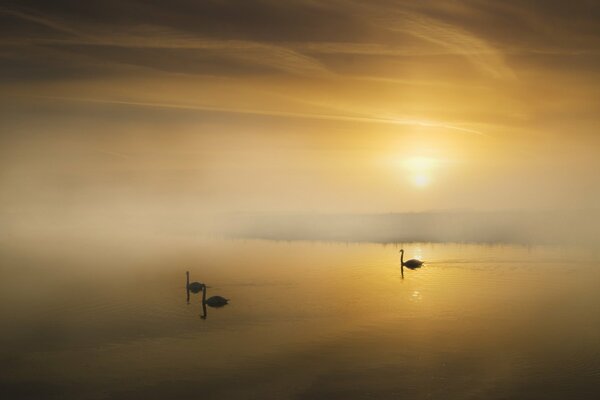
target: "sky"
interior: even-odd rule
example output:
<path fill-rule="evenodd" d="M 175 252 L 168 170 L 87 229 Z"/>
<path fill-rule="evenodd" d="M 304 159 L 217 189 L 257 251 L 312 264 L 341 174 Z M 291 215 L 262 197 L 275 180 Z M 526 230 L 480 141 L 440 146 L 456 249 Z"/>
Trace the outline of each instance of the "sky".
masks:
<path fill-rule="evenodd" d="M 165 216 L 210 213 L 377 213 L 446 210 L 594 209 L 600 201 L 600 80 L 600 5 L 595 1 L 492 1 L 488 0 L 398 1 L 206 1 L 176 0 L 34 1 L 0 1 L 0 212 L 10 216 L 35 215 L 56 218 L 94 214 L 106 218 L 133 213 Z"/>

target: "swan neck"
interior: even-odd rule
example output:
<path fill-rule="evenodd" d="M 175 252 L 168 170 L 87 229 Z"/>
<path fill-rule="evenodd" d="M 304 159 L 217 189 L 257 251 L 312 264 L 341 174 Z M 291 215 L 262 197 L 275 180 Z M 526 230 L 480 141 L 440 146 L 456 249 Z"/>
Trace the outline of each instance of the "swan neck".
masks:
<path fill-rule="evenodd" d="M 202 303 L 205 304 L 206 298 L 206 285 L 203 285 L 202 288 Z"/>
<path fill-rule="evenodd" d="M 404 265 L 403 257 L 404 255 L 404 250 L 402 250 L 400 251 L 401 255 L 401 261 L 400 259 L 401 263 L 401 266 Z"/>
<path fill-rule="evenodd" d="M 189 271 L 187 271 L 186 274 L 186 287 L 189 287 Z"/>

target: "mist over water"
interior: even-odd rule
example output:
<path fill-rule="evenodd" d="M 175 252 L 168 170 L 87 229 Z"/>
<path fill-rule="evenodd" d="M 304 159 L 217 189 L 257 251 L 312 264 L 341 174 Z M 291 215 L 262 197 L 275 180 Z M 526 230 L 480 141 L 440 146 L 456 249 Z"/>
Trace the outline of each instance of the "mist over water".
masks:
<path fill-rule="evenodd" d="M 12 400 L 195 399 L 592 399 L 600 397 L 600 170 L 599 13 L 595 1 L 441 0 L 412 1 L 298 0 L 281 2 L 244 0 L 151 2 L 142 0 L 64 1 L 18 0 L 0 4 L 0 398 Z M 229 304 L 213 309 L 212 295 L 229 299 Z"/>
<path fill-rule="evenodd" d="M 225 118 L 175 110 L 123 109 L 105 104 L 79 105 L 60 100 L 51 104 L 39 99 L 30 104 L 21 98 L 14 101 L 3 100 L 0 169 L 0 236 L 71 234 L 89 236 L 163 231 L 190 234 L 217 234 L 242 237 L 383 242 L 420 241 L 596 244 L 598 239 L 600 188 L 597 136 L 549 136 L 542 139 L 510 134 L 493 136 L 459 135 L 431 128 L 381 127 L 367 139 L 362 135 L 368 127 L 346 122 L 291 121 L 280 118 Z"/>
<path fill-rule="evenodd" d="M 262 238 L 276 240 L 311 240 L 388 243 L 413 242 L 493 243 L 573 245 L 597 246 L 600 235 L 600 221 L 597 211 L 554 211 L 522 212 L 432 212 L 426 213 L 337 215 L 333 214 L 311 215 L 229 215 L 222 227 L 216 226 L 215 230 L 234 237 Z"/>
<path fill-rule="evenodd" d="M 587 145 L 553 137 L 540 149 L 538 139 L 504 136 L 456 136 L 440 129 L 383 128 L 367 141 L 354 123 L 294 124 L 278 119 L 200 117 L 185 111 L 116 110 L 107 104 L 14 104 L 4 109 L 0 153 L 0 318 L 7 323 L 0 335 L 0 391 L 15 399 L 121 399 L 142 398 L 286 399 L 443 398 L 593 398 L 598 391 L 600 322 L 595 311 L 600 303 L 598 181 L 597 137 L 585 137 Z M 189 269 L 193 279 L 208 284 L 208 294 L 229 297 L 229 305 L 203 314 L 200 295 L 193 295 L 187 305 L 184 276 Z M 422 269 L 401 271 L 398 255 L 401 246 L 408 257 L 426 260 Z M 33 121 L 28 115 L 35 110 L 45 110 Z M 556 149 L 563 151 L 563 160 L 556 162 Z"/>

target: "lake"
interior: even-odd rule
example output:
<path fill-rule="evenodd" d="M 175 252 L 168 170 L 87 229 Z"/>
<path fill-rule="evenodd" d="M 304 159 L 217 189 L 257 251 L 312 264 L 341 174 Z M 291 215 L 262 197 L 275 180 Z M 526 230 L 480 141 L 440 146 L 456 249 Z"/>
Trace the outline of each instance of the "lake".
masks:
<path fill-rule="evenodd" d="M 380 399 L 532 399 L 595 398 L 600 392 L 600 256 L 591 249 L 572 247 L 534 247 L 497 245 L 408 243 L 401 246 L 363 243 L 285 242 L 192 237 L 152 237 L 133 240 L 79 240 L 48 237 L 40 241 L 3 240 L 1 247 L 0 315 L 2 319 L 0 391 L 5 399 Z M 206 319 L 202 319 L 201 294 L 193 294 L 186 303 L 185 272 L 190 270 L 191 279 L 207 283 L 207 295 L 221 295 L 231 300 L 227 307 L 207 309 Z M 405 248 L 406 257 L 426 260 L 422 269 L 400 271 L 398 249 Z"/>

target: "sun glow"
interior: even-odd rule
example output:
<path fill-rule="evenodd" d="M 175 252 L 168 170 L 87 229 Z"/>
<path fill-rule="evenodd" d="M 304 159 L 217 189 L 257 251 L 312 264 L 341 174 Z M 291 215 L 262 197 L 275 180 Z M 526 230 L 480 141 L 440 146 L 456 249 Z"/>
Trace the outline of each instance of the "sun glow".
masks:
<path fill-rule="evenodd" d="M 411 183 L 418 188 L 422 188 L 426 187 L 430 184 L 432 173 L 438 162 L 435 158 L 416 156 L 407 159 L 403 162 L 404 167 L 409 173 Z"/>
<path fill-rule="evenodd" d="M 428 157 L 423 157 L 415 156 L 417 157 L 412 157 L 405 160 L 404 164 L 407 169 L 413 172 L 424 172 L 432 170 L 435 166 L 437 162 L 435 159 Z"/>
<path fill-rule="evenodd" d="M 430 182 L 430 178 L 428 176 L 424 175 L 415 175 L 412 180 L 414 185 L 421 188 L 428 186 Z"/>

